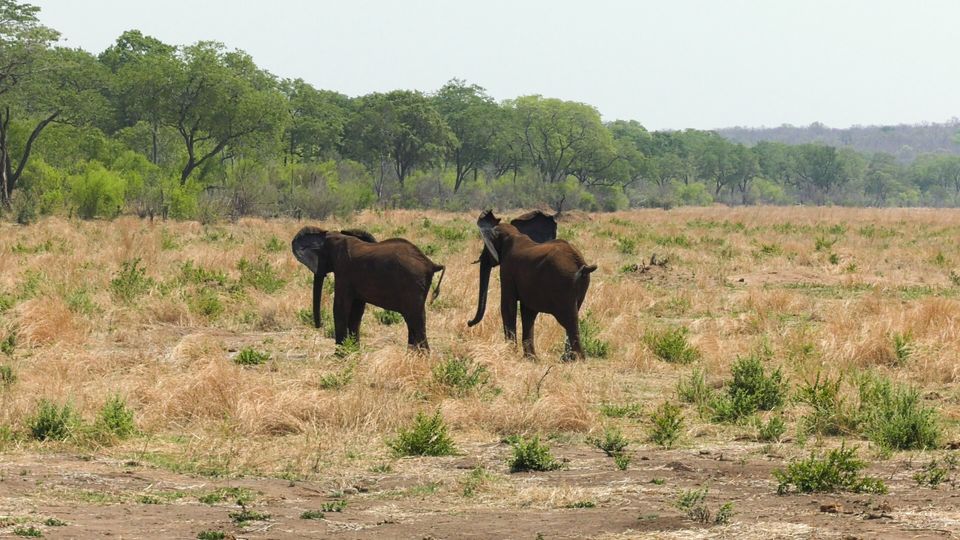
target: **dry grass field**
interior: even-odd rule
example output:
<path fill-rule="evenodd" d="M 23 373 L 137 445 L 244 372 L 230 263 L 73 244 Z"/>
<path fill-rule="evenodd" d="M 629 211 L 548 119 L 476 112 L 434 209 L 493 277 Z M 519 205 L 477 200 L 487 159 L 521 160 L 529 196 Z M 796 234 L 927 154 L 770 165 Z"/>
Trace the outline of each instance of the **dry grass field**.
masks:
<path fill-rule="evenodd" d="M 0 222 L 0 536 L 161 538 L 922 538 L 960 535 L 960 211 L 721 207 L 563 216 L 558 233 L 598 266 L 583 309 L 590 359 L 562 363 L 563 333 L 551 316 L 538 318 L 537 360 L 528 359 L 502 338 L 497 278 L 492 279 L 487 318 L 473 329 L 466 326 L 476 307 L 480 239 L 472 215 L 405 211 L 371 212 L 320 226 L 366 228 L 379 238 L 407 237 L 447 269 L 440 298 L 428 308 L 429 355 L 407 352 L 405 326 L 368 307 L 359 345 L 336 348 L 328 334 L 309 325 L 311 275 L 290 254 L 289 242 L 303 222 L 249 220 L 217 225 L 119 219 L 108 223 L 48 219 L 26 228 Z M 452 441 L 452 456 L 406 456 L 401 433 L 415 424 L 438 413 Z M 426 446 L 443 440 L 443 430 L 420 427 Z M 534 437 L 552 453 L 553 462 L 529 443 Z M 322 298 L 329 324 L 332 288 Z M 510 472 L 536 466 L 555 470 Z"/>

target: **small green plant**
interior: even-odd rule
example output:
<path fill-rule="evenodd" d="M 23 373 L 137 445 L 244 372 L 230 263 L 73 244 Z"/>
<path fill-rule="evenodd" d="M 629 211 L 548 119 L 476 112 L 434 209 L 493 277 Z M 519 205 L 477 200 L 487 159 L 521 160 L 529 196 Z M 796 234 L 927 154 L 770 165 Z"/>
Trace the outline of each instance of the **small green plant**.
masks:
<path fill-rule="evenodd" d="M 600 405 L 599 408 L 601 414 L 607 417 L 614 418 L 642 418 L 643 414 L 643 404 L 636 402 L 632 403 L 616 404 L 605 403 Z"/>
<path fill-rule="evenodd" d="M 0 313 L 4 313 L 13 307 L 16 303 L 16 298 L 12 295 L 8 293 L 0 292 Z"/>
<path fill-rule="evenodd" d="M 13 534 L 17 536 L 26 537 L 34 537 L 39 538 L 44 536 L 41 530 L 31 526 L 26 527 L 18 526 L 13 529 Z"/>
<path fill-rule="evenodd" d="M 844 444 L 839 448 L 831 450 L 824 456 L 810 455 L 808 459 L 794 461 L 788 465 L 786 469 L 778 469 L 774 471 L 774 477 L 779 482 L 777 494 L 784 494 L 794 491 L 801 493 L 848 491 L 858 493 L 886 493 L 887 489 L 885 485 L 880 479 L 865 476 L 861 473 L 867 464 L 856 456 L 856 447 L 848 448 Z"/>
<path fill-rule="evenodd" d="M 650 416 L 651 426 L 649 435 L 649 439 L 656 444 L 662 447 L 672 447 L 680 437 L 683 426 L 683 416 L 680 407 L 667 401 L 661 404 Z"/>
<path fill-rule="evenodd" d="M 98 311 L 98 307 L 93 301 L 88 291 L 84 288 L 78 288 L 70 293 L 66 298 L 67 305 L 72 312 L 83 315 L 91 315 Z"/>
<path fill-rule="evenodd" d="M 227 534 L 221 531 L 213 530 L 206 530 L 198 533 L 197 538 L 199 540 L 224 540 Z"/>
<path fill-rule="evenodd" d="M 244 286 L 251 286 L 267 294 L 271 294 L 281 289 L 285 285 L 285 281 L 277 276 L 275 271 L 268 261 L 261 257 L 254 261 L 249 261 L 245 259 L 240 260 L 237 267 L 240 272 L 240 276 L 239 283 Z"/>
<path fill-rule="evenodd" d="M 13 384 L 16 380 L 16 375 L 11 366 L 4 364 L 0 364 L 0 387 L 8 386 Z"/>
<path fill-rule="evenodd" d="M 610 350 L 610 346 L 609 342 L 599 338 L 600 326 L 590 311 L 586 311 L 588 312 L 580 319 L 579 324 L 580 337 L 581 345 L 587 357 L 602 358 L 609 356 Z"/>
<path fill-rule="evenodd" d="M 840 238 L 828 238 L 824 236 L 817 236 L 815 239 L 815 251 L 827 251 L 831 249 L 837 242 Z"/>
<path fill-rule="evenodd" d="M 779 368 L 768 376 L 765 372 L 760 352 L 744 357 L 738 357 L 732 368 L 733 379 L 728 386 L 726 393 L 715 397 L 712 401 L 713 419 L 720 422 L 739 422 L 759 411 L 767 411 L 781 406 L 786 399 L 787 387 Z"/>
<path fill-rule="evenodd" d="M 911 332 L 907 332 L 903 333 L 894 333 L 892 337 L 895 362 L 896 367 L 900 367 L 904 366 L 913 352 L 913 338 Z"/>
<path fill-rule="evenodd" d="M 588 440 L 592 445 L 604 451 L 608 456 L 613 457 L 622 454 L 625 449 L 628 445 L 628 441 L 623 436 L 621 432 L 618 428 L 612 427 L 604 430 L 604 434 L 602 438 L 592 438 Z"/>
<path fill-rule="evenodd" d="M 755 421 L 755 426 L 757 430 L 757 440 L 764 442 L 778 442 L 786 431 L 786 426 L 782 416 L 777 415 L 770 417 L 766 424 L 758 416 Z"/>
<path fill-rule="evenodd" d="M 175 250 L 179 248 L 179 244 L 176 242 L 176 238 L 164 227 L 160 232 L 160 248 L 164 251 Z"/>
<path fill-rule="evenodd" d="M 942 437 L 942 428 L 937 411 L 933 408 L 923 406 L 918 389 L 901 385 L 894 385 L 889 379 L 868 373 L 861 378 L 859 386 L 860 404 L 858 414 L 858 420 L 868 438 L 882 449 L 895 450 L 919 450 L 937 448 Z"/>
<path fill-rule="evenodd" d="M 942 267 L 948 266 L 949 262 L 947 258 L 942 251 L 938 251 L 936 255 L 932 259 L 931 261 L 935 266 Z"/>
<path fill-rule="evenodd" d="M 839 435 L 854 432 L 856 425 L 841 394 L 842 377 L 832 378 L 818 372 L 814 380 L 802 382 L 797 391 L 796 400 L 810 407 L 810 411 L 801 418 L 801 428 L 804 433 L 815 433 L 823 435 Z"/>
<path fill-rule="evenodd" d="M 418 413 L 411 427 L 399 431 L 396 438 L 387 442 L 387 444 L 397 456 L 443 456 L 456 454 L 456 450 L 453 440 L 449 435 L 447 426 L 444 422 L 439 410 L 431 416 L 422 412 Z"/>
<path fill-rule="evenodd" d="M 613 456 L 615 464 L 619 470 L 626 470 L 631 462 L 631 459 L 629 455 L 625 453 L 621 453 Z"/>
<path fill-rule="evenodd" d="M 193 260 L 187 260 L 181 265 L 179 278 L 182 283 L 187 283 L 210 286 L 225 287 L 229 281 L 227 274 L 219 270 L 212 270 L 199 266 L 195 266 Z"/>
<path fill-rule="evenodd" d="M 678 398 L 681 402 L 697 405 L 700 410 L 709 403 L 713 395 L 713 390 L 707 385 L 704 370 L 695 367 L 686 380 L 681 376 L 677 384 L 676 390 Z"/>
<path fill-rule="evenodd" d="M 33 438 L 41 441 L 50 440 L 66 440 L 80 424 L 80 418 L 70 404 L 66 403 L 60 406 L 46 399 L 41 399 L 34 415 L 27 419 L 27 424 Z"/>
<path fill-rule="evenodd" d="M 918 486 L 925 486 L 935 489 L 942 483 L 950 481 L 953 472 L 957 470 L 958 466 L 958 460 L 956 456 L 951 454 L 945 457 L 942 462 L 938 459 L 934 458 L 917 473 L 913 477 Z"/>
<path fill-rule="evenodd" d="M 566 508 L 577 509 L 585 509 L 594 508 L 597 506 L 595 502 L 591 500 L 580 500 L 582 501 L 577 501 L 570 504 L 566 505 Z"/>
<path fill-rule="evenodd" d="M 559 461 L 554 458 L 548 446 L 540 442 L 539 437 L 535 436 L 528 440 L 523 437 L 517 437 L 513 442 L 513 453 L 508 462 L 511 472 L 536 471 L 550 471 L 559 469 L 563 466 Z"/>
<path fill-rule="evenodd" d="M 828 260 L 830 264 L 834 265 L 838 265 L 840 262 L 840 258 L 838 254 L 834 253 L 830 253 L 828 257 Z"/>
<path fill-rule="evenodd" d="M 655 485 L 661 486 L 666 484 L 666 479 L 662 478 L 654 478 L 649 481 Z"/>
<path fill-rule="evenodd" d="M 318 380 L 318 384 L 322 389 L 329 390 L 337 390 L 342 388 L 349 384 L 353 377 L 354 373 L 354 366 L 351 362 L 351 364 L 336 372 L 321 375 Z"/>
<path fill-rule="evenodd" d="M 346 358 L 352 355 L 359 353 L 361 349 L 360 343 L 356 337 L 352 335 L 348 335 L 340 344 L 336 345 L 334 355 L 339 358 Z"/>
<path fill-rule="evenodd" d="M 16 333 L 9 333 L 0 343 L 0 352 L 8 356 L 12 356 L 16 348 L 17 342 Z"/>
<path fill-rule="evenodd" d="M 126 438 L 136 433 L 137 429 L 134 419 L 134 413 L 131 409 L 127 407 L 125 400 L 119 395 L 114 395 L 102 407 L 96 420 L 95 427 L 99 433 L 106 434 L 122 439 Z"/>
<path fill-rule="evenodd" d="M 251 521 L 265 521 L 270 519 L 270 514 L 264 513 L 257 511 L 247 509 L 245 506 L 241 505 L 241 510 L 238 512 L 229 512 L 228 515 L 237 525 L 243 525 Z"/>
<path fill-rule="evenodd" d="M 42 522 L 45 526 L 54 527 L 60 527 L 68 525 L 63 521 L 56 518 L 48 518 Z"/>
<path fill-rule="evenodd" d="M 280 252 L 286 249 L 288 247 L 279 238 L 275 236 L 271 236 L 269 240 L 266 243 L 264 249 L 268 252 Z"/>
<path fill-rule="evenodd" d="M 433 378 L 436 383 L 448 389 L 453 394 L 457 396 L 467 395 L 488 385 L 490 380 L 490 373 L 484 365 L 476 363 L 471 358 L 450 357 L 433 367 Z"/>
<path fill-rule="evenodd" d="M 234 501 L 237 505 L 244 506 L 252 502 L 255 498 L 253 493 L 248 489 L 240 487 L 227 487 L 225 488 L 220 488 L 198 497 L 199 502 L 210 505 L 215 504 L 229 500 Z"/>
<path fill-rule="evenodd" d="M 309 510 L 301 513 L 300 515 L 300 519 L 309 520 L 320 520 L 325 517 L 325 513 L 321 511 L 315 510 Z"/>
<path fill-rule="evenodd" d="M 214 289 L 207 287 L 203 287 L 194 295 L 188 300 L 187 304 L 191 312 L 211 320 L 215 319 L 224 312 L 225 308 L 218 293 Z"/>
<path fill-rule="evenodd" d="M 684 490 L 679 493 L 675 502 L 675 506 L 685 514 L 687 518 L 699 523 L 706 524 L 725 524 L 729 522 L 734 513 L 734 507 L 732 502 L 727 502 L 721 505 L 715 515 L 710 511 L 706 504 L 707 488 L 696 490 Z"/>
<path fill-rule="evenodd" d="M 265 363 L 270 359 L 270 355 L 267 353 L 258 351 L 250 347 L 246 347 L 239 352 L 234 358 L 235 363 L 242 366 L 250 366 L 259 365 Z"/>
<path fill-rule="evenodd" d="M 461 480 L 462 488 L 462 495 L 465 497 L 472 497 L 485 485 L 493 479 L 492 475 L 482 466 L 477 466 Z"/>
<path fill-rule="evenodd" d="M 321 504 L 321 511 L 326 512 L 340 513 L 345 509 L 347 505 L 347 501 L 344 499 L 337 499 L 337 500 Z"/>
<path fill-rule="evenodd" d="M 115 298 L 124 303 L 131 303 L 140 296 L 148 292 L 155 282 L 146 276 L 144 268 L 140 267 L 140 258 L 136 259 L 125 261 L 121 264 L 121 269 L 110 282 L 110 288 Z"/>
<path fill-rule="evenodd" d="M 960 274 L 953 270 L 951 270 L 948 276 L 951 282 L 954 287 L 960 287 Z M 3 310 L 3 304 L 2 295 L 0 295 L 0 312 L 4 311 Z"/>
<path fill-rule="evenodd" d="M 687 338 L 688 330 L 683 327 L 677 327 L 656 332 L 648 332 L 644 337 L 644 341 L 656 356 L 662 360 L 671 363 L 687 364 L 697 360 L 700 356 L 699 349 L 689 344 Z"/>
<path fill-rule="evenodd" d="M 403 323 L 403 316 L 398 312 L 380 309 L 375 312 L 375 316 L 379 324 L 388 326 Z"/>
<path fill-rule="evenodd" d="M 617 240 L 617 249 L 621 254 L 628 255 L 633 255 L 635 252 L 637 243 L 635 238 L 629 237 L 619 237 Z"/>

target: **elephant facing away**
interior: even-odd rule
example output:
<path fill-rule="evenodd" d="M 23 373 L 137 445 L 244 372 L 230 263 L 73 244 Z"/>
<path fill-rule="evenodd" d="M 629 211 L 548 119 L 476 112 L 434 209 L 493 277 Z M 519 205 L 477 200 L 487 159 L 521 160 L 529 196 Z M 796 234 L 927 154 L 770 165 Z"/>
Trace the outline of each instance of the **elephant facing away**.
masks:
<path fill-rule="evenodd" d="M 538 244 L 513 225 L 502 223 L 489 212 L 484 212 L 477 221 L 485 247 L 500 265 L 501 287 L 501 312 L 506 339 L 516 340 L 516 325 L 517 305 L 519 301 L 522 325 L 522 344 L 525 355 L 535 356 L 534 341 L 534 323 L 539 312 L 553 315 L 566 332 L 570 350 L 576 358 L 583 359 L 584 355 L 580 339 L 578 314 L 589 286 L 591 273 L 597 269 L 597 265 L 588 265 L 579 251 L 564 240 L 552 240 Z"/>
<path fill-rule="evenodd" d="M 320 304 L 324 277 L 332 271 L 335 278 L 333 310 L 336 343 L 341 344 L 349 337 L 359 340 L 359 327 L 367 303 L 400 313 L 407 325 L 409 346 L 429 350 L 426 332 L 425 303 L 434 274 L 441 272 L 433 297 L 438 296 L 445 268 L 431 261 L 414 245 L 405 239 L 395 238 L 378 242 L 368 232 L 351 230 L 338 232 L 308 226 L 301 229 L 292 240 L 292 250 L 295 258 L 314 273 L 313 292 L 313 317 L 315 326 L 320 328 Z"/>

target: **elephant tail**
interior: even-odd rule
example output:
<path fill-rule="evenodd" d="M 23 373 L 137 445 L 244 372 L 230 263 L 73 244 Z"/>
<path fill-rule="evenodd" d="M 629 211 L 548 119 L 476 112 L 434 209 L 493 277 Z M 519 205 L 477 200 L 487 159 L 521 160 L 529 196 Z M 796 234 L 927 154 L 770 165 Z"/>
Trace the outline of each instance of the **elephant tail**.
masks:
<path fill-rule="evenodd" d="M 440 292 L 440 288 L 445 272 L 445 265 L 436 265 L 434 272 L 438 270 L 441 272 L 440 277 L 434 290 L 431 299 L 431 305 L 435 301 L 438 296 Z"/>
<path fill-rule="evenodd" d="M 578 269 L 575 275 L 575 281 L 579 281 L 581 277 L 588 275 L 598 269 L 597 265 L 584 265 Z"/>

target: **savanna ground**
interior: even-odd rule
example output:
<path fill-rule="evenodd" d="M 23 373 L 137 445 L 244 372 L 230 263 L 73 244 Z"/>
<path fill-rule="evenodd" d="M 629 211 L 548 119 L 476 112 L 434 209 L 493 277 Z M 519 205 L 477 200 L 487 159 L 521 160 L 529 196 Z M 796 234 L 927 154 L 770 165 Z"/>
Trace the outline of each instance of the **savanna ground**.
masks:
<path fill-rule="evenodd" d="M 448 269 L 439 299 L 428 308 L 429 356 L 406 351 L 404 325 L 368 307 L 360 347 L 337 350 L 326 332 L 308 326 L 311 277 L 289 252 L 289 241 L 302 222 L 250 220 L 218 225 L 119 219 L 110 223 L 48 219 L 26 228 L 0 223 L 0 536 L 164 538 L 693 538 L 916 538 L 960 536 L 960 477 L 955 456 L 960 408 L 960 211 L 876 209 L 716 208 L 564 216 L 559 231 L 598 266 L 584 307 L 593 358 L 562 364 L 563 334 L 549 315 L 538 318 L 537 360 L 526 359 L 502 338 L 495 277 L 485 321 L 467 329 L 476 306 L 479 242 L 473 215 L 402 211 L 364 214 L 325 227 L 364 227 L 380 238 L 406 236 Z M 827 492 L 779 494 L 775 470 L 843 446 L 868 464 L 862 474 L 882 482 L 819 486 Z M 442 457 L 399 457 L 396 440 L 418 414 L 440 412 L 456 451 Z M 517 436 L 540 436 L 561 468 L 542 472 L 510 472 Z M 751 362 L 763 396 L 733 392 L 733 373 Z M 664 402 L 680 405 L 679 419 L 664 416 Z M 323 296 L 327 324 L 332 297 L 329 287 Z"/>

